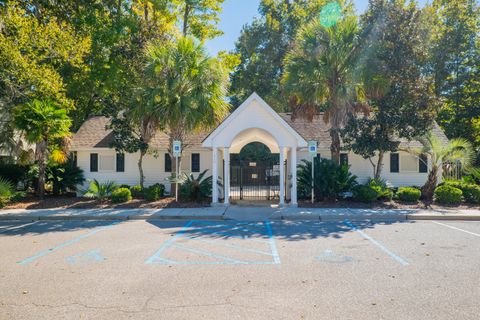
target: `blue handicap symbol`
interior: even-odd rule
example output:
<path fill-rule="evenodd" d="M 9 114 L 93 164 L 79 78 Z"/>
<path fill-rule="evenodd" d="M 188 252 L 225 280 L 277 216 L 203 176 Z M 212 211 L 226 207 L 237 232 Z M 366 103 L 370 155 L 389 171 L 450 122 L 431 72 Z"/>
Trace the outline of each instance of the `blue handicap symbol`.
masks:
<path fill-rule="evenodd" d="M 322 254 L 316 257 L 316 261 L 317 260 L 321 262 L 336 263 L 343 263 L 350 262 L 354 260 L 352 256 L 346 256 L 334 253 L 332 250 L 325 250 Z"/>
<path fill-rule="evenodd" d="M 67 262 L 71 264 L 83 264 L 95 262 L 99 262 L 105 260 L 105 259 L 101 254 L 99 249 L 95 249 L 84 253 L 80 253 L 76 255 L 71 256 L 67 258 Z"/>

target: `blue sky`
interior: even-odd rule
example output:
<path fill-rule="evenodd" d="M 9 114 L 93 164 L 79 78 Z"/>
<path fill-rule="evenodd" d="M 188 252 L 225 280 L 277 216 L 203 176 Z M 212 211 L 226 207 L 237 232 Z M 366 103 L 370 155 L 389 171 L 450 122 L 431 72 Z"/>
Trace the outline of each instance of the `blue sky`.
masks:
<path fill-rule="evenodd" d="M 206 45 L 208 50 L 212 55 L 216 55 L 217 52 L 221 50 L 230 50 L 234 48 L 235 42 L 239 35 L 243 25 L 252 21 L 254 17 L 258 15 L 258 11 L 257 11 L 260 0 L 225 0 L 220 18 L 219 28 L 224 32 L 224 35 L 209 41 Z M 367 8 L 368 0 L 353 0 L 359 13 L 363 12 Z M 417 0 L 419 3 L 423 4 L 428 0 Z"/>

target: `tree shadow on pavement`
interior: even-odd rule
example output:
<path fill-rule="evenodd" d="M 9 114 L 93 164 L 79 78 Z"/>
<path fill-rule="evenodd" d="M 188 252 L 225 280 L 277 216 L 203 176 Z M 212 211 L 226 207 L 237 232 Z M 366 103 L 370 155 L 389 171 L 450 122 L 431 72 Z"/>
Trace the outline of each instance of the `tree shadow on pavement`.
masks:
<path fill-rule="evenodd" d="M 412 221 L 355 221 L 348 223 L 344 221 L 327 221 L 323 222 L 317 221 L 272 221 L 268 222 L 232 221 L 213 221 L 193 220 L 184 223 L 180 230 L 171 231 L 172 236 L 177 234 L 192 238 L 200 237 L 218 239 L 241 238 L 268 238 L 272 236 L 280 240 L 297 241 L 320 238 L 341 238 L 343 234 L 348 233 L 353 231 L 352 226 L 358 230 L 361 230 L 374 228 L 378 225 L 388 225 L 410 223 L 415 223 Z M 147 220 L 147 222 L 161 229 L 171 228 L 171 225 L 167 226 L 164 222 L 156 220 Z"/>
<path fill-rule="evenodd" d="M 14 236 L 35 235 L 53 232 L 68 232 L 82 230 L 94 229 L 94 228 L 107 226 L 119 221 L 0 221 L 0 238 L 7 236 Z"/>

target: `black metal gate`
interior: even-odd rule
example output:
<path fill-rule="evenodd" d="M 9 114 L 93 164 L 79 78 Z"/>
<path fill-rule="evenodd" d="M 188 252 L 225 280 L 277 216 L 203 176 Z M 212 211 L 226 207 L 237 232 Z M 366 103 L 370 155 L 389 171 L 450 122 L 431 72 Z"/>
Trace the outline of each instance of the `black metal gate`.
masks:
<path fill-rule="evenodd" d="M 254 161 L 238 160 L 231 163 L 230 172 L 231 181 L 230 182 L 230 195 L 232 200 L 278 200 L 280 192 L 280 166 L 278 161 Z"/>

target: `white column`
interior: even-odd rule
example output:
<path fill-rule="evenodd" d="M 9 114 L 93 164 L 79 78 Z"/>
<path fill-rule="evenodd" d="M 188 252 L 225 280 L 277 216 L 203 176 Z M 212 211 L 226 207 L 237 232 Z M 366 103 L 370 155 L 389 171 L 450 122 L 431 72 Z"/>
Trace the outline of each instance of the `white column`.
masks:
<path fill-rule="evenodd" d="M 285 147 L 280 147 L 280 199 L 279 203 L 280 205 L 284 205 L 285 193 L 285 169 L 284 165 L 285 163 Z"/>
<path fill-rule="evenodd" d="M 226 147 L 223 149 L 224 167 L 224 204 L 228 205 L 229 204 L 230 190 L 230 158 L 229 149 L 230 148 Z"/>
<path fill-rule="evenodd" d="M 296 169 L 297 163 L 297 152 L 296 147 L 292 147 L 291 150 L 290 168 L 291 174 L 291 182 L 292 184 L 290 198 L 291 196 L 291 205 L 293 206 L 297 206 L 297 167 Z"/>
<path fill-rule="evenodd" d="M 212 150 L 212 204 L 218 204 L 218 176 L 218 150 L 215 146 Z"/>

